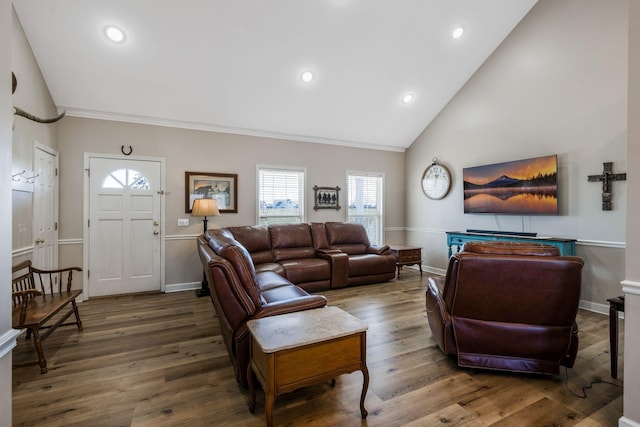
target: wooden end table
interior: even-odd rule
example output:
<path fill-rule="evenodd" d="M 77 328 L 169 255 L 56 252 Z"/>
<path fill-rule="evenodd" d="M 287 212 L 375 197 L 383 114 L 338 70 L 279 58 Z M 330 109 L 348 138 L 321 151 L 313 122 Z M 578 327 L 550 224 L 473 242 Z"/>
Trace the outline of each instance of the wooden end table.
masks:
<path fill-rule="evenodd" d="M 420 274 L 422 277 L 421 260 L 421 252 L 422 248 L 413 246 L 401 245 L 390 245 L 391 254 L 392 253 L 396 259 L 397 273 L 397 278 L 399 278 L 402 267 L 406 265 L 419 265 Z"/>
<path fill-rule="evenodd" d="M 360 410 L 362 419 L 366 418 L 368 413 L 363 405 L 368 387 L 369 377 L 366 361 L 366 336 L 367 324 L 337 307 L 327 307 L 251 320 L 246 323 L 251 335 L 250 358 L 248 369 L 248 380 L 250 395 L 249 409 L 252 414 L 255 410 L 255 392 L 254 375 L 262 385 L 265 392 L 265 414 L 267 426 L 273 426 L 273 405 L 278 395 L 306 386 L 329 380 L 335 385 L 335 376 L 360 370 L 363 374 L 363 385 L 360 401 Z"/>

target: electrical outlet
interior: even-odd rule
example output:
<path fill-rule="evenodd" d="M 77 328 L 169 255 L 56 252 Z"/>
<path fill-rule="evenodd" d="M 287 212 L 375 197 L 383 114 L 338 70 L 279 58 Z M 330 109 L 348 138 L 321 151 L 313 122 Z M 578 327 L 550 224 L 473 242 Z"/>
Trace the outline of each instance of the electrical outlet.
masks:
<path fill-rule="evenodd" d="M 178 226 L 189 226 L 189 219 L 187 218 L 180 218 L 182 219 L 178 219 Z"/>

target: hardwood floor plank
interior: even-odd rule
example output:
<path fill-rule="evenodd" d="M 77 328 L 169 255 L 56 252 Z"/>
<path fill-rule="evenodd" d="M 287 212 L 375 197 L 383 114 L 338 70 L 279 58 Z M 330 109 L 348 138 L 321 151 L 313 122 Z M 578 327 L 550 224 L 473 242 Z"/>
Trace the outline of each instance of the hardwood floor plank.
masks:
<path fill-rule="evenodd" d="M 610 379 L 608 345 L 608 317 L 580 310 L 577 321 L 580 328 L 580 348 L 574 369 L 569 370 L 568 387 L 576 393 L 593 380 L 602 379 L 612 384 L 595 384 L 582 400 L 565 388 L 565 373 L 555 376 L 534 376 L 458 368 L 454 359 L 442 354 L 431 337 L 424 306 L 426 278 L 406 268 L 401 279 L 381 284 L 346 288 L 323 292 L 330 304 L 340 307 L 368 323 L 367 354 L 370 382 L 365 402 L 369 415 L 365 421 L 360 419 L 359 402 L 363 377 L 360 371 L 338 377 L 334 388 L 327 383 L 304 388 L 278 397 L 274 406 L 275 425 L 344 426 L 409 426 L 451 425 L 460 426 L 543 425 L 616 426 L 622 411 L 623 357 L 619 358 L 619 381 Z M 60 426 L 264 426 L 264 394 L 258 389 L 256 413 L 248 412 L 249 392 L 236 383 L 212 304 L 208 298 L 198 298 L 191 292 L 93 299 L 79 304 L 85 330 L 79 333 L 75 328 L 59 329 L 44 343 L 50 372 L 41 376 L 38 367 L 13 368 L 13 425 Z M 13 353 L 15 363 L 36 357 L 33 344 L 22 337 Z"/>
<path fill-rule="evenodd" d="M 454 404 L 421 418 L 407 424 L 406 427 L 419 427 L 440 426 L 445 425 L 448 427 L 484 427 L 486 424 L 464 408 L 456 404 Z"/>
<path fill-rule="evenodd" d="M 584 416 L 567 408 L 548 398 L 543 398 L 533 404 L 529 405 L 512 415 L 499 422 L 492 424 L 492 426 L 499 427 L 506 426 L 510 427 L 527 426 L 572 426 L 578 423 Z"/>

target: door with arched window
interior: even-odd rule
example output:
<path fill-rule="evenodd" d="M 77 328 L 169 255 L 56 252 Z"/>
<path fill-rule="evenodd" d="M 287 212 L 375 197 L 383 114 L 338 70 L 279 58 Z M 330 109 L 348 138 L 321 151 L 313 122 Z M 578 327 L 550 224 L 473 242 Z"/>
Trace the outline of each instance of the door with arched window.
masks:
<path fill-rule="evenodd" d="M 88 297 L 155 291 L 161 291 L 161 200 L 162 188 L 161 181 L 162 163 L 157 160 L 142 160 L 115 158 L 89 157 L 89 218 L 88 222 L 89 250 Z"/>

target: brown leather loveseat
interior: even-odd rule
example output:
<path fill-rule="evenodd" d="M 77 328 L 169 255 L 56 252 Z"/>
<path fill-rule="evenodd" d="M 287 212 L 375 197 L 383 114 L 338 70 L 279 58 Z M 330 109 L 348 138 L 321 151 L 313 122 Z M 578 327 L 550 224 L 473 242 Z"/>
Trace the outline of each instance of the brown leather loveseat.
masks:
<path fill-rule="evenodd" d="M 559 256 L 558 248 L 545 244 L 494 241 L 490 242 L 466 242 L 460 252 L 451 256 L 446 276 L 429 278 L 426 300 L 426 311 L 433 338 L 444 353 L 457 357 L 458 366 L 467 367 L 548 374 L 558 374 L 560 366 L 573 367 L 578 348 L 578 328 L 575 321 L 579 302 L 583 260 L 577 257 Z"/>

